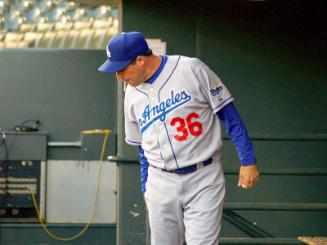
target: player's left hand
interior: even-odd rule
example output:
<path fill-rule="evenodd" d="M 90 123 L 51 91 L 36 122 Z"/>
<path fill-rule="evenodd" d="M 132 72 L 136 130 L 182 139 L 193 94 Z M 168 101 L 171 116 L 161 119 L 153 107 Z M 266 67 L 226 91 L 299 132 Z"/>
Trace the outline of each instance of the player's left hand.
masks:
<path fill-rule="evenodd" d="M 256 164 L 252 165 L 246 166 L 241 166 L 239 176 L 238 187 L 241 187 L 245 189 L 251 188 L 259 179 L 259 172 L 258 168 Z"/>

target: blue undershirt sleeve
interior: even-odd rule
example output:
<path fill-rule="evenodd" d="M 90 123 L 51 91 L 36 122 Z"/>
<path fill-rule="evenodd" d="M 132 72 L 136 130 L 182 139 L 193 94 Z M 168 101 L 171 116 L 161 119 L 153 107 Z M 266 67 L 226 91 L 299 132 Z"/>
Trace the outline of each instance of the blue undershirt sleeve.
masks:
<path fill-rule="evenodd" d="M 149 164 L 147 158 L 145 157 L 143 148 L 139 145 L 138 148 L 140 158 L 141 170 L 141 187 L 143 194 L 145 193 L 146 189 L 146 184 L 148 176 L 148 170 Z"/>
<path fill-rule="evenodd" d="M 252 144 L 244 124 L 241 119 L 237 111 L 232 102 L 224 107 L 216 113 L 219 118 L 223 123 L 228 135 L 231 139 L 235 146 L 242 166 L 246 166 L 256 164 L 256 159 Z"/>

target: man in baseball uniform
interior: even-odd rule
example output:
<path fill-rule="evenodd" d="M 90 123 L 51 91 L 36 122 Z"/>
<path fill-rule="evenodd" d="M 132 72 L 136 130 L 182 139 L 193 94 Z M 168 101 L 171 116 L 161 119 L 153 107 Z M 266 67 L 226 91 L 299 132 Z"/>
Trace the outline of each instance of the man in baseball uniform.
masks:
<path fill-rule="evenodd" d="M 260 178 L 252 145 L 244 125 L 233 104 L 233 98 L 231 94 L 217 76 L 208 66 L 198 59 L 181 56 L 157 56 L 152 53 L 143 35 L 138 32 L 129 32 L 116 35 L 109 42 L 107 49 L 108 60 L 98 69 L 103 72 L 115 73 L 118 79 L 127 83 L 124 105 L 126 143 L 138 146 L 141 159 L 141 175 L 142 189 L 148 210 L 152 245 L 182 245 L 185 240 L 188 245 L 213 245 L 218 243 L 225 192 L 225 184 L 221 161 L 221 137 L 220 120 L 224 125 L 235 146 L 241 163 L 238 186 L 246 189 L 252 187 Z"/>

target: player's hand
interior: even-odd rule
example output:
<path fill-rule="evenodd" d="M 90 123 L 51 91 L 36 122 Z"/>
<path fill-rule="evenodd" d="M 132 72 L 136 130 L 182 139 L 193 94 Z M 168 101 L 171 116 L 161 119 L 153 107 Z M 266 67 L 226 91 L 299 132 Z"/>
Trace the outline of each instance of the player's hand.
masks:
<path fill-rule="evenodd" d="M 245 189 L 251 188 L 259 179 L 259 171 L 256 164 L 252 165 L 246 166 L 241 166 L 239 176 L 238 187 L 241 187 Z"/>

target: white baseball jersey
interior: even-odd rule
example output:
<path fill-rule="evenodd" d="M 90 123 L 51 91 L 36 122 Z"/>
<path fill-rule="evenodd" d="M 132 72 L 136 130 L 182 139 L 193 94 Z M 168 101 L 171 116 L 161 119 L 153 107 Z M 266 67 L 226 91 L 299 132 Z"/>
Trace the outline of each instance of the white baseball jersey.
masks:
<path fill-rule="evenodd" d="M 234 99 L 228 90 L 213 71 L 199 59 L 180 56 L 168 56 L 167 62 L 159 75 L 153 83 L 143 83 L 136 87 L 127 86 L 125 94 L 125 101 L 124 105 L 126 142 L 133 145 L 141 145 L 150 164 L 160 168 L 170 170 L 179 168 L 202 162 L 212 157 L 220 159 L 221 137 L 220 123 L 218 117 L 214 114 Z"/>

